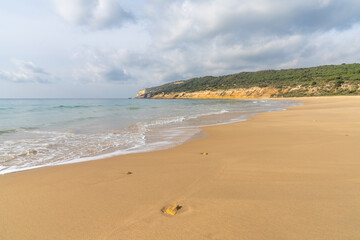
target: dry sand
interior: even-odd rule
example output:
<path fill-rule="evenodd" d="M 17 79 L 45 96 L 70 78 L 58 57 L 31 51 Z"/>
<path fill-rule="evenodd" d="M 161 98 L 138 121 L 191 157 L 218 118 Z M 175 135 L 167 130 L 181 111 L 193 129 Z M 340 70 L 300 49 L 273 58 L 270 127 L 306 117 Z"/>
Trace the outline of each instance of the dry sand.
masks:
<path fill-rule="evenodd" d="M 272 239 L 276 240 L 309 239 L 360 239 L 360 97 L 305 98 L 305 106 L 292 108 L 287 111 L 261 114 L 246 122 L 204 128 L 207 137 L 190 141 L 178 147 L 162 151 L 129 155 L 96 161 L 38 169 L 0 176 L 0 240 L 32 239 L 201 239 Z M 166 216 L 160 210 L 165 206 L 177 203 L 182 206 L 176 216 Z M 204 157 L 200 152 L 209 152 Z M 128 170 L 134 173 L 127 175 Z"/>

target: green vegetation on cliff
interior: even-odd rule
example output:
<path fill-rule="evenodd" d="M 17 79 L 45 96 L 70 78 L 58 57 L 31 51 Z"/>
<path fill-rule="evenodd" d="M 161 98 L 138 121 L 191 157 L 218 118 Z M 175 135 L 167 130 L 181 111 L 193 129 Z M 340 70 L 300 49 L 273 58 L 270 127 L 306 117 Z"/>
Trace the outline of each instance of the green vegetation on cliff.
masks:
<path fill-rule="evenodd" d="M 360 64 L 343 64 L 341 65 L 329 65 L 307 68 L 290 69 L 280 70 L 267 70 L 255 72 L 244 72 L 228 75 L 215 77 L 211 76 L 201 77 L 178 82 L 165 84 L 160 86 L 146 89 L 146 92 L 140 97 L 150 98 L 155 95 L 185 92 L 209 91 L 256 87 L 265 88 L 274 88 L 279 89 L 279 94 L 273 97 L 312 96 L 341 95 L 356 95 L 360 94 Z"/>

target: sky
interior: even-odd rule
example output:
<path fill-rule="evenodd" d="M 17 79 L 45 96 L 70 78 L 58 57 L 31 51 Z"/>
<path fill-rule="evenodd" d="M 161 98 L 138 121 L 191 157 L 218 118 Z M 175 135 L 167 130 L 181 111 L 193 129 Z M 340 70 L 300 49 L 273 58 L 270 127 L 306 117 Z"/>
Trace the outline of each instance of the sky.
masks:
<path fill-rule="evenodd" d="M 0 0 L 0 98 L 111 98 L 134 97 L 138 90 L 174 81 L 209 75 L 215 76 L 246 71 L 306 67 L 322 65 L 360 62 L 360 1 L 356 0 L 151 0 L 16 0 L 10 1 Z"/>

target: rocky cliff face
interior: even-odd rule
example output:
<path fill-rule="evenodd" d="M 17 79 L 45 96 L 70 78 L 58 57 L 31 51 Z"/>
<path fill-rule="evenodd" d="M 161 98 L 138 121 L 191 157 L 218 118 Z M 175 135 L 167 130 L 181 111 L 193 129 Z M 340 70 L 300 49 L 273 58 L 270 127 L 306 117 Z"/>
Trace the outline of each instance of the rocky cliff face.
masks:
<path fill-rule="evenodd" d="M 360 94 L 360 84 L 345 84 L 340 87 L 336 88 L 333 83 L 328 85 L 318 86 L 303 86 L 278 88 L 264 87 L 238 88 L 234 89 L 222 90 L 211 90 L 192 92 L 182 92 L 160 93 L 157 92 L 155 93 L 150 90 L 144 89 L 138 92 L 136 98 L 170 99 L 238 99 L 261 98 L 291 97 L 298 96 L 316 96 L 337 95 Z"/>
<path fill-rule="evenodd" d="M 143 98 L 166 99 L 230 99 L 253 98 L 266 98 L 275 97 L 279 95 L 279 89 L 271 88 L 267 88 L 253 87 L 248 89 L 244 88 L 221 90 L 209 91 L 187 92 L 177 92 L 165 94 L 164 93 L 156 94 L 152 94 L 144 89 L 138 92 L 136 98 Z"/>
<path fill-rule="evenodd" d="M 141 90 L 137 93 L 136 98 L 145 98 L 145 94 L 148 92 L 147 89 L 142 89 L 144 90 Z"/>

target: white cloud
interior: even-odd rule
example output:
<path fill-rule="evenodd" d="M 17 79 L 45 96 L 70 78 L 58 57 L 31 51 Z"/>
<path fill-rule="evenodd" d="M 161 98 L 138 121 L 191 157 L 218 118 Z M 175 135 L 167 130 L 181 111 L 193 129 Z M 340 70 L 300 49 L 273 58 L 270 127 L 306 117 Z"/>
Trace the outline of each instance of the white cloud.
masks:
<path fill-rule="evenodd" d="M 137 84 L 142 87 L 160 84 L 166 82 L 207 75 L 219 75 L 245 71 L 294 67 L 300 67 L 347 62 L 358 62 L 360 53 L 360 27 L 360 17 L 352 7 L 360 4 L 349 0 L 345 0 L 340 4 L 332 0 L 303 1 L 297 0 L 285 2 L 281 0 L 256 0 L 252 1 L 236 0 L 221 1 L 217 0 L 178 0 L 174 1 L 152 0 L 144 7 L 147 20 L 143 27 L 147 30 L 151 40 L 148 48 L 139 50 L 130 51 L 124 45 L 117 48 L 91 47 L 84 47 L 74 59 L 80 67 L 74 68 L 74 75 L 76 79 L 91 82 L 114 82 L 124 84 Z"/>
<path fill-rule="evenodd" d="M 274 0 L 256 0 L 252 1 L 240 0 L 175 0 L 171 1 L 153 0 L 145 8 L 149 22 L 149 32 L 153 42 L 152 49 L 146 53 L 142 53 L 153 67 L 143 68 L 151 78 L 160 77 L 162 81 L 175 80 L 197 76 L 210 75 L 218 75 L 242 71 L 265 69 L 273 68 L 277 69 L 285 66 L 298 67 L 346 62 L 355 62 L 360 60 L 356 53 L 359 49 L 352 44 L 360 39 L 358 28 L 360 21 L 360 16 L 357 11 L 360 6 L 360 2 L 352 0 L 345 0 L 341 2 L 329 0 L 296 0 L 292 1 Z M 162 73 L 156 76 L 155 72 Z"/>
<path fill-rule="evenodd" d="M 101 29 L 117 27 L 121 27 L 124 23 L 135 20 L 133 16 L 130 12 L 125 11 L 119 4 L 116 0 L 56 0 L 55 3 L 57 11 L 62 18 L 72 24 L 81 25 L 89 27 L 95 29 Z"/>
<path fill-rule="evenodd" d="M 51 75 L 41 68 L 35 65 L 33 62 L 20 60 L 16 59 L 13 59 L 12 62 L 15 67 L 15 71 L 1 71 L 0 69 L 0 80 L 4 80 L 21 83 L 27 83 L 25 82 L 32 83 L 49 83 L 54 79 Z"/>
<path fill-rule="evenodd" d="M 61 74 L 66 73 L 70 83 L 73 78 L 94 85 L 118 83 L 120 85 L 136 84 L 140 87 L 147 87 L 172 81 L 207 75 L 219 75 L 237 72 L 274 68 L 300 67 L 347 62 L 359 62 L 360 16 L 357 11 L 360 7 L 360 2 L 352 0 L 337 1 L 331 0 L 295 0 L 291 1 L 275 0 L 256 0 L 252 1 L 236 0 L 152 0 L 134 3 L 120 4 L 120 0 L 55 0 L 58 12 L 62 18 L 73 24 L 87 27 L 89 31 L 63 34 L 65 39 L 78 39 L 60 45 L 58 49 L 64 49 L 68 55 L 75 49 L 80 49 L 69 65 L 57 72 Z M 16 82 L 40 82 L 50 78 L 50 75 L 30 62 L 14 63 L 17 69 L 9 72 L 1 71 L 0 78 Z M 102 29 L 121 27 L 124 23 L 135 20 L 131 12 L 135 12 L 139 17 L 135 24 L 118 31 L 96 31 Z M 59 53 L 54 47 L 47 51 L 64 57 L 65 53 Z M 120 41 L 128 37 L 129 41 Z M 70 64 L 73 68 L 69 69 Z"/>
<path fill-rule="evenodd" d="M 182 56 L 177 52 L 169 52 L 166 54 L 157 51 L 155 52 L 150 51 L 140 52 L 130 51 L 122 48 L 104 50 L 90 47 L 86 47 L 73 56 L 73 60 L 78 64 L 73 73 L 74 78 L 81 82 L 106 83 L 110 83 L 146 85 L 150 86 L 154 84 L 160 84 L 164 82 L 183 77 L 185 73 L 184 65 L 179 64 Z"/>
<path fill-rule="evenodd" d="M 109 52 L 91 48 L 88 47 L 80 51 L 74 55 L 73 59 L 79 63 L 79 67 L 74 70 L 73 75 L 76 80 L 84 82 L 103 83 L 109 82 L 114 83 L 126 83 L 132 79 L 131 75 L 127 71 L 123 66 L 121 61 L 118 59 L 122 57 L 119 51 Z"/>
<path fill-rule="evenodd" d="M 162 1 L 156 5 L 153 1 L 151 6 L 148 11 L 149 16 L 154 22 L 153 27 L 154 37 L 157 41 L 159 47 L 176 47 L 180 45 L 185 45 L 194 41 L 199 41 L 203 42 L 220 35 L 231 35 L 242 41 L 250 41 L 254 38 L 262 37 L 265 35 L 279 35 L 306 33 L 317 31 L 327 31 L 334 28 L 338 29 L 350 27 L 353 23 L 360 20 L 360 16 L 357 10 L 360 6 L 360 3 L 352 0 L 345 0 L 341 2 L 326 0 L 297 0 L 284 2 L 283 0 L 255 0 L 251 1 L 243 0 L 218 0 L 198 1 L 185 0 L 181 1 L 170 1 L 166 3 Z"/>

